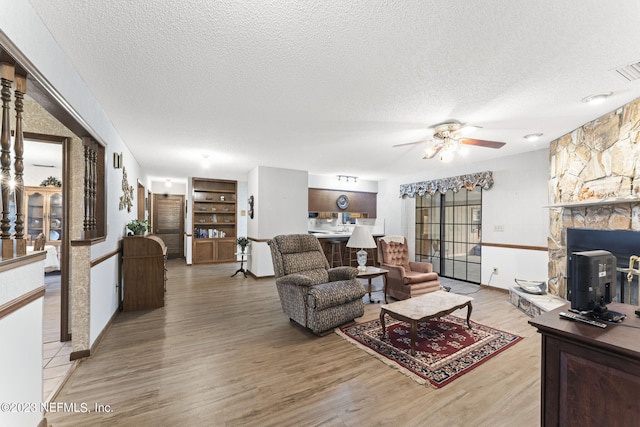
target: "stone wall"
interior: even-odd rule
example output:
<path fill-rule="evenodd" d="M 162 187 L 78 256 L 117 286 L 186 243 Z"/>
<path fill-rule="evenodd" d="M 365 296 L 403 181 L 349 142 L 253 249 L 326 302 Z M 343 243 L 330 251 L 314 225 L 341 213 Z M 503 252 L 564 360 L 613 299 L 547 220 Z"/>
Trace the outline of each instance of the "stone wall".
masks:
<path fill-rule="evenodd" d="M 572 206 L 550 208 L 549 267 L 549 293 L 566 298 L 566 231 L 569 227 L 614 230 L 640 230 L 640 201 L 613 203 L 601 199 L 620 198 L 635 198 L 640 196 L 640 98 L 612 112 L 599 118 L 552 142 L 550 148 L 550 169 L 549 194 L 551 204 L 570 204 L 578 202 Z"/>

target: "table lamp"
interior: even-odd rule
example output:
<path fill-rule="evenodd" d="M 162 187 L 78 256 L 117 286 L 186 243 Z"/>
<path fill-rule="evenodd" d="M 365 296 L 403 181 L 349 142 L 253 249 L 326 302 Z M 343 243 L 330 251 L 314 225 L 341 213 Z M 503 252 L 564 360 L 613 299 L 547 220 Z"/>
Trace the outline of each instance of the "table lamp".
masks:
<path fill-rule="evenodd" d="M 345 247 L 354 248 L 359 248 L 360 250 L 356 253 L 357 257 L 358 267 L 357 267 L 359 271 L 366 271 L 367 252 L 365 249 L 378 247 L 368 227 L 364 226 L 356 225 Z"/>

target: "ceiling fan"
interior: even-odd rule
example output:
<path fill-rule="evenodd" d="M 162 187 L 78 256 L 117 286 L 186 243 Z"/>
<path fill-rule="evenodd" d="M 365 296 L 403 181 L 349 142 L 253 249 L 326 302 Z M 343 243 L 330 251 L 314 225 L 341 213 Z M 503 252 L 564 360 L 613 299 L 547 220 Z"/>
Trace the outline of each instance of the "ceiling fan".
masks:
<path fill-rule="evenodd" d="M 426 148 L 424 159 L 429 159 L 433 158 L 440 152 L 440 160 L 444 161 L 448 161 L 452 159 L 453 155 L 459 148 L 461 144 L 471 145 L 490 148 L 498 149 L 505 145 L 505 142 L 491 141 L 463 137 L 478 128 L 478 126 L 464 125 L 456 121 L 450 121 L 434 126 L 433 139 L 400 144 L 397 144 L 392 147 L 397 147 L 425 143 L 434 142 L 434 144 Z"/>

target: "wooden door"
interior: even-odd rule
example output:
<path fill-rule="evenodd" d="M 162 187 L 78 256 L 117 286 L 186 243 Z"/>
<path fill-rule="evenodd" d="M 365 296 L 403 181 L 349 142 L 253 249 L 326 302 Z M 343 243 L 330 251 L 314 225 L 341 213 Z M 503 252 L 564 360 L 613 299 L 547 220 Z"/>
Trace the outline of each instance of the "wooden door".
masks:
<path fill-rule="evenodd" d="M 137 188 L 137 220 L 145 220 L 145 212 L 146 208 L 145 197 L 146 196 L 145 187 L 138 181 Z"/>
<path fill-rule="evenodd" d="M 185 200 L 183 195 L 170 195 L 153 193 L 153 233 L 162 239 L 167 247 L 167 258 L 184 258 L 184 214 Z"/>

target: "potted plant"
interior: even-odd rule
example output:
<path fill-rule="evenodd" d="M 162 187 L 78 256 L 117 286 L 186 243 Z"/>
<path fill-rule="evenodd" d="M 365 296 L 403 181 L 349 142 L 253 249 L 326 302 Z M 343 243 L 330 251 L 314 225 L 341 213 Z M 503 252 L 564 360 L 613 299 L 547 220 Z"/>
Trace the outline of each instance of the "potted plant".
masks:
<path fill-rule="evenodd" d="M 150 225 L 148 221 L 149 220 L 141 220 L 135 219 L 133 220 L 132 220 L 126 225 L 127 229 L 131 230 L 135 235 L 144 235 L 145 232 L 150 229 Z"/>
<path fill-rule="evenodd" d="M 248 238 L 246 237 L 238 237 L 237 241 L 237 245 L 240 246 L 241 250 L 241 253 L 244 254 L 246 250 L 246 247 L 250 245 L 250 242 Z"/>

